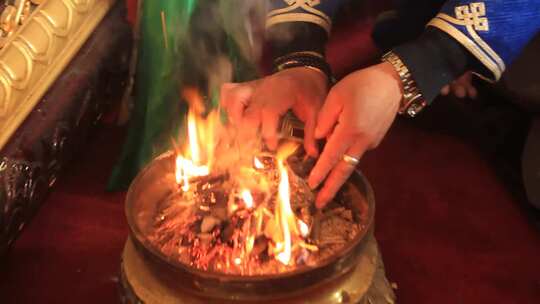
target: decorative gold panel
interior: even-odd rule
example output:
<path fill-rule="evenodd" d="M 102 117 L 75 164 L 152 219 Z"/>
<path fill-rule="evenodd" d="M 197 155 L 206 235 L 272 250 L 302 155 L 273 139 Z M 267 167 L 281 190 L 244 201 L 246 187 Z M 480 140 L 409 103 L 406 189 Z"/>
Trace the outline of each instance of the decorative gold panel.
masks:
<path fill-rule="evenodd" d="M 0 51 L 0 149 L 2 148 L 74 56 L 116 0 L 42 0 L 40 5 L 33 11 L 28 20 L 12 35 L 8 39 L 5 45 Z"/>

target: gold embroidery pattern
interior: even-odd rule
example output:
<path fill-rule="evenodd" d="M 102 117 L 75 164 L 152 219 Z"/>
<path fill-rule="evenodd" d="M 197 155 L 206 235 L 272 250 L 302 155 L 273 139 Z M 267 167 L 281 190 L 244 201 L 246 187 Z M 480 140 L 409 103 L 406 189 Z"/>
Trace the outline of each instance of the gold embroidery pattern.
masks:
<path fill-rule="evenodd" d="M 465 26 L 473 26 L 475 30 L 480 31 L 489 31 L 489 25 L 487 17 L 485 17 L 486 13 L 485 4 L 481 2 L 476 2 L 469 5 L 459 6 L 455 8 L 456 18 L 463 21 Z"/>
<path fill-rule="evenodd" d="M 305 0 L 304 2 L 308 5 L 312 7 L 313 7 L 320 4 L 320 0 Z M 283 0 L 290 6 L 295 4 L 299 2 L 301 1 L 293 0 Z"/>
<path fill-rule="evenodd" d="M 498 54 L 480 37 L 476 31 L 489 31 L 489 22 L 486 13 L 486 5 L 482 2 L 476 2 L 468 5 L 456 7 L 455 12 L 456 18 L 440 12 L 428 25 L 436 27 L 444 31 L 458 41 L 465 47 L 487 67 L 492 72 L 494 77 L 490 80 L 495 81 L 499 79 L 506 68 L 504 62 Z M 455 27 L 457 25 L 464 26 L 468 36 Z"/>
<path fill-rule="evenodd" d="M 328 34 L 330 33 L 332 21 L 330 17 L 323 12 L 315 8 L 315 7 L 321 3 L 321 0 L 282 0 L 289 6 L 284 8 L 276 9 L 268 13 L 267 17 L 266 26 L 267 28 L 279 23 L 301 21 L 314 23 L 324 28 Z M 301 12 L 293 13 L 293 11 L 300 8 L 305 11 L 305 13 Z"/>
<path fill-rule="evenodd" d="M 4 145 L 64 69 L 116 0 L 35 0 L 39 4 L 24 23 L 5 41 L 5 45 L 0 51 L 0 149 Z"/>
<path fill-rule="evenodd" d="M 501 76 L 502 72 L 498 65 L 471 39 L 453 26 L 453 25 L 447 22 L 441 18 L 433 18 L 428 24 L 428 26 L 432 26 L 438 28 L 451 36 L 459 42 L 466 48 L 487 68 L 492 72 L 494 76 L 493 79 L 490 79 L 478 74 L 477 75 L 491 82 L 498 80 Z"/>

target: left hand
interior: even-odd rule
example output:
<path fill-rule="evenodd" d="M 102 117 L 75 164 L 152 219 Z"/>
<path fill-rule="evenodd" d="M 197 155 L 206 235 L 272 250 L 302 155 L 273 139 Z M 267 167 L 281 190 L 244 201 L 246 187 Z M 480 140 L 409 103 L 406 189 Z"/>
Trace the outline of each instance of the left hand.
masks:
<path fill-rule="evenodd" d="M 448 95 L 452 93 L 457 97 L 462 99 L 465 98 L 475 99 L 479 93 L 472 83 L 472 72 L 466 72 L 461 76 L 457 79 L 442 88 L 440 93 L 444 96 Z"/>
<path fill-rule="evenodd" d="M 315 188 L 326 178 L 324 185 L 317 195 L 316 204 L 319 209 L 325 206 L 334 196 L 354 170 L 355 166 L 344 161 L 342 157 L 346 154 L 357 159 L 361 158 L 365 151 L 377 147 L 390 127 L 396 116 L 402 96 L 401 82 L 397 73 L 390 63 L 382 63 L 377 65 L 352 73 L 336 84 L 331 90 L 318 116 L 317 125 L 315 133 L 316 138 L 322 138 L 327 137 L 327 143 L 320 157 L 311 172 L 308 181 L 310 187 Z"/>
<path fill-rule="evenodd" d="M 326 96 L 328 88 L 326 75 L 319 71 L 304 67 L 297 67 L 284 70 L 264 78 L 245 83 L 235 84 L 223 84 L 221 92 L 221 104 L 226 110 L 232 123 L 239 125 L 248 139 L 258 129 L 270 150 L 276 150 L 278 143 L 278 128 L 280 119 L 288 110 L 292 110 L 295 115 L 305 124 L 304 133 L 304 146 L 307 153 L 313 157 L 319 156 L 314 134 L 317 114 Z"/>

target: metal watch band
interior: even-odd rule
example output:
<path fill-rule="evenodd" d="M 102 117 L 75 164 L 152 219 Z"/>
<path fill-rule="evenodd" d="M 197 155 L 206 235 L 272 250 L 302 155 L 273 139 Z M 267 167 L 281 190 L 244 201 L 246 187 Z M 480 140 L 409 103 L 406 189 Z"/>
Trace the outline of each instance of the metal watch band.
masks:
<path fill-rule="evenodd" d="M 389 52 L 382 56 L 382 61 L 390 63 L 398 73 L 403 87 L 403 95 L 398 112 L 399 114 L 411 117 L 415 117 L 423 108 L 427 106 L 427 103 L 418 88 L 408 68 L 396 54 L 392 52 Z"/>

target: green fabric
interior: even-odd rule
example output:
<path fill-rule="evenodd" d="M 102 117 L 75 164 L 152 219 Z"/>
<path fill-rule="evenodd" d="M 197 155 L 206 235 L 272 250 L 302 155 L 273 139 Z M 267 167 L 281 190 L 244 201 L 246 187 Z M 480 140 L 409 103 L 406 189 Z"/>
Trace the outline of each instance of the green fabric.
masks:
<path fill-rule="evenodd" d="M 232 14 L 231 5 L 235 0 L 148 0 L 142 2 L 142 12 L 139 26 L 141 38 L 138 47 L 138 58 L 135 81 L 135 100 L 126 141 L 119 162 L 113 170 L 108 186 L 108 190 L 121 190 L 127 188 L 136 175 L 152 158 L 166 150 L 171 148 L 173 140 L 181 141 L 178 135 L 186 114 L 187 106 L 181 98 L 181 89 L 187 85 L 197 87 L 205 97 L 209 105 L 218 105 L 219 82 L 208 79 L 222 68 L 214 63 L 218 57 L 226 58 L 232 65 L 234 81 L 243 81 L 257 77 L 257 66 L 242 56 L 239 44 L 246 40 L 242 31 L 237 31 L 240 27 L 233 21 L 240 19 Z M 165 31 L 162 25 L 162 13 L 166 22 Z M 164 32 L 166 33 L 167 43 L 165 43 Z"/>

